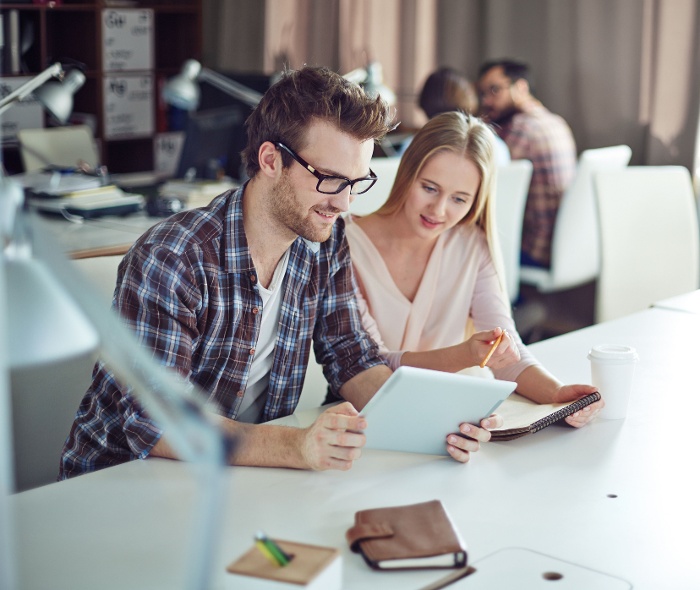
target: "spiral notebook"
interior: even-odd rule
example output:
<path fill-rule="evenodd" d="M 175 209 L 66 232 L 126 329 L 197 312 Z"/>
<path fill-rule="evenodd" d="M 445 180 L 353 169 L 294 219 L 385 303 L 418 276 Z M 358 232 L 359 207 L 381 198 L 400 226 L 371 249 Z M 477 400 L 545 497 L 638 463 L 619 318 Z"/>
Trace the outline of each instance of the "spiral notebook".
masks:
<path fill-rule="evenodd" d="M 557 404 L 538 404 L 516 393 L 511 394 L 495 411 L 505 420 L 503 426 L 499 429 L 491 431 L 491 440 L 502 441 L 515 439 L 538 431 L 574 413 L 599 400 L 601 396 L 598 391 L 572 402 Z"/>

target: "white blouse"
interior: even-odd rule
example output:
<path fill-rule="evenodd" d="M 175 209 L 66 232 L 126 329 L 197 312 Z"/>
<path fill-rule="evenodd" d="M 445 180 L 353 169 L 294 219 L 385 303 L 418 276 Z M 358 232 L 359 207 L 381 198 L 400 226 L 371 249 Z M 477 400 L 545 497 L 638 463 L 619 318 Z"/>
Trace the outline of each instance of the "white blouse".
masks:
<path fill-rule="evenodd" d="M 430 257 L 413 303 L 405 297 L 394 282 L 383 258 L 368 236 L 349 216 L 346 220 L 346 232 L 359 291 L 357 295 L 364 326 L 379 345 L 383 355 L 394 370 L 400 365 L 401 354 L 406 351 L 424 351 L 455 345 L 463 341 L 469 317 L 477 331 L 488 330 L 500 326 L 515 338 L 521 357 L 520 361 L 507 367 L 493 370 L 498 379 L 513 380 L 527 367 L 538 363 L 522 342 L 515 327 L 507 297 L 503 294 L 490 254 L 485 236 L 480 228 L 460 224 L 440 235 Z"/>

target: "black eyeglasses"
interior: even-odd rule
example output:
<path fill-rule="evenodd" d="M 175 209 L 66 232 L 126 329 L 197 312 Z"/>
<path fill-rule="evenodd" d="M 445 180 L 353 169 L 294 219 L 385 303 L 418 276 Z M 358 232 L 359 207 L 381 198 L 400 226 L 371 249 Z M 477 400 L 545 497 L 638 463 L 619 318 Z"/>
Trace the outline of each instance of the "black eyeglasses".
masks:
<path fill-rule="evenodd" d="M 506 89 L 511 87 L 514 83 L 510 83 L 505 85 L 498 85 L 494 84 L 484 89 L 478 91 L 478 96 L 481 100 L 487 96 L 496 96 Z"/>
<path fill-rule="evenodd" d="M 353 180 L 343 177 L 325 175 L 320 173 L 296 153 L 281 142 L 275 142 L 277 147 L 283 149 L 288 153 L 301 165 L 318 179 L 316 190 L 321 193 L 326 194 L 337 194 L 341 192 L 348 186 L 350 186 L 350 194 L 355 195 L 366 193 L 376 182 L 378 178 L 374 172 L 370 169 L 370 176 Z"/>

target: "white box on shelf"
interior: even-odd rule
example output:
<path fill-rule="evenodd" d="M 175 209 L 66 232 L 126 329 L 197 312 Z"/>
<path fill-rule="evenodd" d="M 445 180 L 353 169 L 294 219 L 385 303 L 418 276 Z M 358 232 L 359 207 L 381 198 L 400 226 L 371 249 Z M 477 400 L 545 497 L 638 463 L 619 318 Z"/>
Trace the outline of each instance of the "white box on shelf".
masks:
<path fill-rule="evenodd" d="M 10 141 L 15 139 L 18 131 L 22 129 L 44 128 L 44 119 L 42 106 L 32 95 L 19 102 L 14 103 L 12 107 L 5 111 L 0 118 L 1 126 L 2 129 L 1 134 L 2 141 Z M 0 79 L 0 98 L 8 95 L 32 79 L 31 77 L 4 77 Z"/>
<path fill-rule="evenodd" d="M 154 81 L 152 75 L 110 75 L 104 77 L 104 135 L 106 139 L 114 139 L 146 137 L 152 136 L 154 132 Z"/>
<path fill-rule="evenodd" d="M 104 9 L 102 13 L 103 61 L 103 71 L 108 72 L 143 70 L 153 70 L 154 58 L 154 14 L 152 9 Z"/>

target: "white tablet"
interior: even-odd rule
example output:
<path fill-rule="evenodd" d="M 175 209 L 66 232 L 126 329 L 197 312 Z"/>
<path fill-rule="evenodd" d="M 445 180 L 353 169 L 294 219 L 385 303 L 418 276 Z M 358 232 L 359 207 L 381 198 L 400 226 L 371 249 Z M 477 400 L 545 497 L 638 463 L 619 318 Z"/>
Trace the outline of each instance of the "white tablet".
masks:
<path fill-rule="evenodd" d="M 367 418 L 366 439 L 366 448 L 432 454 L 447 455 L 446 437 L 449 433 L 458 432 L 460 423 L 466 422 L 478 425 L 481 420 L 491 414 L 515 389 L 516 383 L 512 382 L 403 366 L 397 369 L 378 391 L 361 412 Z"/>

